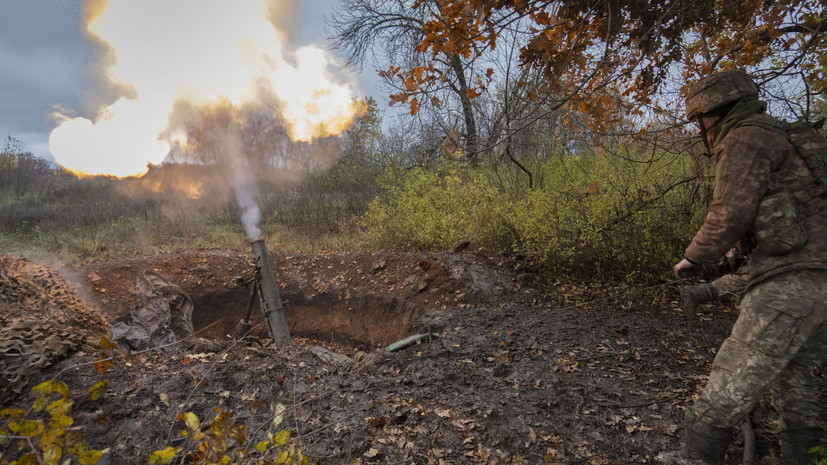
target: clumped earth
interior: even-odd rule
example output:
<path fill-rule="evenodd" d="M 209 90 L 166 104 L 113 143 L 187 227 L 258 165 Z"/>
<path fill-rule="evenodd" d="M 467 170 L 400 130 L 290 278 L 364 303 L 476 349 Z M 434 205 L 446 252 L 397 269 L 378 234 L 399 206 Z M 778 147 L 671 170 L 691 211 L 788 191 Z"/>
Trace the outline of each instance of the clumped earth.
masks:
<path fill-rule="evenodd" d="M 287 408 L 281 428 L 289 429 L 293 443 L 313 462 L 337 464 L 400 463 L 655 464 L 657 454 L 679 446 L 683 411 L 704 384 L 712 358 L 735 319 L 734 304 L 702 307 L 698 321 L 690 325 L 676 306 L 677 288 L 667 283 L 640 288 L 545 280 L 532 264 L 511 258 L 468 251 L 450 254 L 361 253 L 329 254 L 271 253 L 294 343 L 280 348 L 268 342 L 257 307 L 254 312 L 252 337 L 237 342 L 229 338 L 243 315 L 249 292 L 234 279 L 251 269 L 249 251 L 203 250 L 88 263 L 80 267 L 56 267 L 70 282 L 71 301 L 56 310 L 47 304 L 58 280 L 30 280 L 19 272 L 0 276 L 0 311 L 5 326 L 22 318 L 52 320 L 39 330 L 74 342 L 36 367 L 14 390 L 5 388 L 3 406 L 30 407 L 29 388 L 54 377 L 67 382 L 75 399 L 72 414 L 91 447 L 108 450 L 99 463 L 145 463 L 151 452 L 182 444 L 180 414 L 191 411 L 207 424 L 221 411 L 229 411 L 234 425 L 245 425 L 250 434 L 248 445 L 267 439 L 264 433 L 281 404 Z M 195 304 L 193 319 L 196 335 L 171 347 L 118 357 L 101 373 L 92 364 L 103 355 L 124 354 L 98 345 L 114 321 L 127 320 L 135 301 L 135 278 L 145 269 L 156 272 L 187 291 Z M 775 417 L 765 400 L 752 415 L 760 464 L 777 463 L 772 426 Z M 441 336 L 393 353 L 383 349 L 394 341 L 423 332 Z M 4 268 L 50 270 L 20 258 L 5 257 Z M 741 463 L 743 440 L 736 432 L 729 453 L 729 464 Z M 90 400 L 88 389 L 103 379 L 108 381 L 108 392 L 98 400 Z M 330 352 L 351 357 L 353 364 L 333 362 L 321 356 Z M 15 454 L 10 445 L 1 454 Z"/>

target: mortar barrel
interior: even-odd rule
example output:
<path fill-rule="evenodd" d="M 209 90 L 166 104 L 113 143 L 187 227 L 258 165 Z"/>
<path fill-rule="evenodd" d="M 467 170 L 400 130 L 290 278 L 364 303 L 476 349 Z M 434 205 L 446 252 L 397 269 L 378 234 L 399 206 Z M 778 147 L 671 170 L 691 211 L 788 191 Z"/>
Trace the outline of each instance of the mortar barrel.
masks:
<path fill-rule="evenodd" d="M 261 279 L 259 284 L 262 310 L 265 318 L 269 334 L 276 344 L 281 346 L 292 342 L 284 313 L 282 301 L 279 293 L 277 280 L 270 261 L 264 241 L 260 239 L 251 243 L 253 253 L 261 273 Z"/>

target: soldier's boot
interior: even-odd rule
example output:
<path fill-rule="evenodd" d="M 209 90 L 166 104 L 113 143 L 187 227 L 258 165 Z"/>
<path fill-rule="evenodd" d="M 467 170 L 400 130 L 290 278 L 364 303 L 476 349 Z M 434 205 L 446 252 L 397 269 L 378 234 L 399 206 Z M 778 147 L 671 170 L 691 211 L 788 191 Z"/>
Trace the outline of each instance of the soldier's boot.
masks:
<path fill-rule="evenodd" d="M 695 418 L 689 417 L 685 430 L 685 446 L 680 450 L 667 453 L 661 455 L 661 462 L 671 465 L 723 465 L 730 440 L 732 428 L 719 428 L 711 426 Z"/>
<path fill-rule="evenodd" d="M 679 292 L 681 301 L 680 305 L 687 319 L 694 320 L 696 316 L 696 311 L 698 306 L 703 303 L 712 301 L 718 298 L 718 293 L 716 288 L 710 283 L 703 283 L 695 285 L 682 285 Z"/>
<path fill-rule="evenodd" d="M 814 462 L 815 455 L 808 453 L 810 449 L 819 445 L 823 432 L 820 428 L 809 427 L 803 425 L 790 425 L 783 431 L 779 432 L 780 442 L 780 449 L 783 465 L 808 465 Z"/>

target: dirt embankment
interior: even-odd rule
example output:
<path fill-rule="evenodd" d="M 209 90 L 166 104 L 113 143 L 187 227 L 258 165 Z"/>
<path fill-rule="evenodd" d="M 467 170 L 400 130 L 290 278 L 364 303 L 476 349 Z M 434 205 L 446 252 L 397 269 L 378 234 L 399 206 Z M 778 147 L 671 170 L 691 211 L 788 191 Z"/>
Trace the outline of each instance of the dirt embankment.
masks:
<path fill-rule="evenodd" d="M 291 431 L 297 447 L 317 463 L 531 463 L 652 464 L 657 453 L 678 446 L 683 408 L 702 386 L 713 356 L 735 318 L 718 307 L 705 308 L 697 324 L 688 326 L 675 306 L 676 288 L 635 289 L 542 282 L 533 266 L 502 257 L 468 252 L 438 255 L 394 254 L 271 254 L 281 287 L 294 345 L 278 348 L 268 344 L 260 325 L 251 341 L 235 342 L 227 339 L 243 315 L 249 291 L 234 281 L 250 268 L 248 253 L 209 250 L 93 263 L 75 270 L 91 293 L 81 309 L 53 326 L 77 335 L 78 343 L 29 375 L 28 386 L 60 373 L 78 399 L 72 411 L 92 447 L 109 449 L 100 463 L 145 463 L 149 452 L 180 443 L 178 413 L 190 411 L 210 421 L 216 408 L 230 410 L 234 421 L 261 435 L 279 403 L 289 408 L 283 425 Z M 95 348 L 96 337 L 114 321 L 126 318 L 135 300 L 134 278 L 143 270 L 151 270 L 186 289 L 195 303 L 193 321 L 197 332 L 211 343 L 183 343 L 165 351 L 153 351 L 118 360 L 103 374 L 88 365 L 101 350 Z M 773 457 L 772 412 L 763 404 L 754 414 L 760 457 L 769 464 Z M 428 331 L 441 337 L 392 354 L 382 348 L 399 338 Z M 3 310 L 49 312 L 51 307 L 32 304 L 2 292 Z M 363 350 L 367 356 L 346 367 L 323 359 L 315 346 L 350 357 Z M 98 401 L 88 400 L 87 389 L 103 378 L 109 382 L 109 391 Z M 730 451 L 730 463 L 740 463 L 741 446 L 736 436 Z M 8 399 L 9 406 L 31 403 L 23 394 Z M 17 279 L 15 289 L 29 289 Z M 262 320 L 255 310 L 254 327 Z M 251 445 L 265 439 L 251 436 Z"/>

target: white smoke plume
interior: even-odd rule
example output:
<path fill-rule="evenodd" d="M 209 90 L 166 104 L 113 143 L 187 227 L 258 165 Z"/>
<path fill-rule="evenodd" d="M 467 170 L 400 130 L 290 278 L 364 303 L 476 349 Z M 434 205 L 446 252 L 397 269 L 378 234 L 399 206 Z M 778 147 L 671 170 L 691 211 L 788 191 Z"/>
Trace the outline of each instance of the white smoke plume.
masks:
<path fill-rule="evenodd" d="M 261 233 L 259 225 L 261 217 L 260 210 L 255 200 L 256 186 L 252 171 L 243 150 L 243 145 L 240 135 L 240 124 L 232 118 L 228 124 L 226 133 L 223 138 L 223 146 L 225 159 L 228 163 L 230 170 L 231 181 L 235 194 L 236 200 L 241 210 L 241 220 L 248 238 L 252 241 L 260 239 Z"/>
<path fill-rule="evenodd" d="M 311 142 L 315 139 L 339 134 L 350 126 L 357 111 L 353 98 L 353 87 L 331 76 L 330 68 L 335 62 L 327 51 L 315 46 L 291 48 L 284 32 L 277 28 L 296 22 L 289 15 L 295 11 L 295 2 L 284 0 L 85 0 L 82 26 L 85 33 L 98 47 L 102 54 L 96 75 L 101 76 L 100 88 L 111 101 L 90 117 L 74 116 L 73 112 L 59 111 L 54 114 L 57 126 L 50 135 L 50 151 L 60 166 L 77 173 L 128 176 L 144 174 L 148 163 L 157 164 L 164 160 L 176 144 L 187 144 L 186 136 L 180 130 L 180 118 L 170 118 L 182 101 L 194 107 L 227 101 L 238 108 L 251 103 L 274 108 L 287 127 L 291 140 Z"/>
<path fill-rule="evenodd" d="M 101 53 L 96 74 L 102 78 L 99 87 L 106 102 L 93 115 L 77 116 L 72 111 L 57 111 L 54 116 L 58 125 L 50 134 L 50 150 L 58 164 L 78 174 L 106 174 L 122 177 L 146 174 L 148 164 L 158 165 L 178 148 L 198 145 L 188 137 L 187 128 L 201 118 L 200 109 L 226 102 L 234 109 L 252 105 L 273 109 L 270 116 L 283 122 L 290 140 L 304 143 L 339 134 L 350 126 L 359 109 L 353 100 L 354 89 L 350 83 L 342 83 L 329 72 L 335 62 L 327 51 L 315 46 L 293 47 L 284 26 L 295 25 L 297 1 L 291 0 L 84 0 L 83 31 Z M 241 135 L 244 121 L 233 121 L 217 146 L 223 147 L 223 154 L 215 159 L 226 164 L 247 234 L 254 241 L 261 235 L 259 224 L 261 214 L 255 200 L 256 174 L 247 158 L 261 150 L 246 146 Z M 208 164 L 217 160 L 204 160 Z"/>

